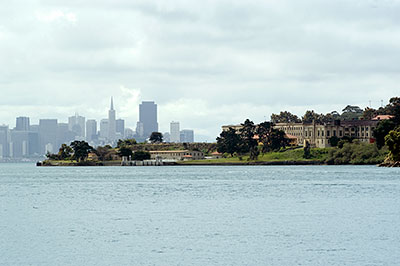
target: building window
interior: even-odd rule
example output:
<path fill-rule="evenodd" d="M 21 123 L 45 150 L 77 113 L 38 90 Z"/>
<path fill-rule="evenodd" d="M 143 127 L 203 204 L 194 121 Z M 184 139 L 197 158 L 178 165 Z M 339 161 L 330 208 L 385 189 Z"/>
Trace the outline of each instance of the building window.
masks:
<path fill-rule="evenodd" d="M 330 135 L 330 131 L 328 129 L 327 133 L 327 137 L 331 136 Z"/>
<path fill-rule="evenodd" d="M 339 136 L 342 137 L 343 135 L 343 133 L 341 129 L 339 132 Z"/>
<path fill-rule="evenodd" d="M 333 136 L 337 137 L 336 136 L 336 130 L 333 130 Z"/>

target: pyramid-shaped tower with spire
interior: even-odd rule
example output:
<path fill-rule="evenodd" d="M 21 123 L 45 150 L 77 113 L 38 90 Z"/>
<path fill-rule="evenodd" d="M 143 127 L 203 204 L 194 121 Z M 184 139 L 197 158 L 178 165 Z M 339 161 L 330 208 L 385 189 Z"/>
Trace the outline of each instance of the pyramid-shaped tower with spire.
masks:
<path fill-rule="evenodd" d="M 110 109 L 108 113 L 108 123 L 109 127 L 108 134 L 108 139 L 111 141 L 115 141 L 116 139 L 116 114 L 114 108 L 113 97 L 111 97 L 111 102 Z"/>

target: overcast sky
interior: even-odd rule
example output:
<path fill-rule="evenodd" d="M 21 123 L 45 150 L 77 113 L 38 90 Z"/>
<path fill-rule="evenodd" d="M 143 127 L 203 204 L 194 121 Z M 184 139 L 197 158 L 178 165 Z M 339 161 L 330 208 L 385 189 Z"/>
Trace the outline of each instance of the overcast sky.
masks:
<path fill-rule="evenodd" d="M 180 121 L 182 129 L 191 128 L 200 136 L 197 140 L 213 141 L 220 131 L 221 125 L 242 123 L 246 118 L 259 122 L 282 110 L 288 110 L 300 116 L 309 108 L 321 113 L 342 109 L 347 103 L 365 108 L 370 103 L 376 108 L 393 96 L 400 96 L 400 0 L 342 0 L 328 1 L 306 0 L 249 0 L 245 1 L 197 0 L 140 1 L 132 0 L 60 1 L 56 0 L 28 1 L 0 1 L 0 122 L 15 127 L 15 116 L 29 116 L 34 124 L 41 118 L 57 118 L 62 122 L 75 113 L 91 118 L 100 119 L 106 117 L 110 99 L 113 95 L 118 117 L 125 119 L 127 126 L 134 129 L 138 118 L 138 104 L 143 100 L 153 100 L 158 104 L 160 131 L 169 131 L 169 121 Z"/>

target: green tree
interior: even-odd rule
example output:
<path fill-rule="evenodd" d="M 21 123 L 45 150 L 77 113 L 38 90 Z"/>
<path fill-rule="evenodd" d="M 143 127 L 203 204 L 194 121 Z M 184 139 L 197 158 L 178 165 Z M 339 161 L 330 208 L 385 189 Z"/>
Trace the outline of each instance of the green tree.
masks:
<path fill-rule="evenodd" d="M 385 138 L 385 143 L 388 147 L 389 151 L 389 155 L 393 160 L 394 161 L 399 162 L 400 160 L 400 128 L 395 129 L 397 130 L 393 130 L 389 132 L 389 133 Z"/>
<path fill-rule="evenodd" d="M 388 111 L 389 114 L 394 116 L 391 120 L 393 121 L 396 126 L 400 126 L 400 97 L 394 97 L 390 99 L 389 104 L 387 107 Z"/>
<path fill-rule="evenodd" d="M 151 157 L 150 153 L 145 151 L 137 151 L 135 152 L 134 153 L 132 159 L 137 161 L 141 161 L 150 159 Z"/>
<path fill-rule="evenodd" d="M 120 148 L 126 146 L 132 146 L 137 144 L 136 140 L 133 138 L 129 139 L 122 140 L 120 138 L 117 143 L 117 147 Z"/>
<path fill-rule="evenodd" d="M 305 123 L 312 123 L 314 120 L 317 123 L 321 123 L 323 115 L 322 114 L 318 114 L 313 111 L 315 110 L 307 110 L 303 117 L 302 118 L 302 122 Z"/>
<path fill-rule="evenodd" d="M 270 148 L 269 145 L 271 131 L 273 127 L 273 123 L 267 122 L 263 122 L 258 125 L 256 129 L 256 133 L 259 138 L 259 140 L 262 144 L 262 153 L 264 153 L 268 152 Z"/>
<path fill-rule="evenodd" d="M 158 132 L 152 132 L 150 137 L 149 139 L 151 143 L 162 143 L 163 141 L 163 137 L 162 133 Z"/>
<path fill-rule="evenodd" d="M 300 120 L 299 117 L 287 111 L 282 111 L 284 112 L 280 112 L 280 114 L 272 114 L 271 117 L 271 122 L 276 123 L 299 123 L 301 122 L 301 118 Z"/>
<path fill-rule="evenodd" d="M 386 135 L 388 135 L 390 131 L 394 129 L 396 125 L 395 124 L 392 120 L 384 120 L 380 121 L 375 129 L 374 128 L 373 134 L 376 140 L 376 144 L 379 149 L 383 147 L 385 144 L 385 139 Z"/>
<path fill-rule="evenodd" d="M 340 140 L 337 136 L 333 136 L 328 139 L 329 144 L 333 147 L 336 147 L 338 144 Z"/>
<path fill-rule="evenodd" d="M 363 114 L 363 110 L 359 107 L 357 106 L 347 105 L 342 111 L 341 120 L 357 120 L 361 118 Z"/>
<path fill-rule="evenodd" d="M 73 149 L 69 146 L 66 144 L 62 144 L 59 150 L 58 155 L 61 160 L 65 160 L 70 158 L 73 152 Z"/>
<path fill-rule="evenodd" d="M 250 160 L 256 160 L 258 156 L 258 143 L 256 139 L 255 138 L 255 131 L 256 127 L 253 122 L 248 119 L 246 119 L 246 120 L 242 125 L 241 123 L 242 127 L 240 130 L 241 142 L 241 151 L 246 152 L 250 152 Z"/>
<path fill-rule="evenodd" d="M 78 162 L 83 161 L 88 157 L 89 152 L 93 151 L 94 149 L 85 141 L 77 141 L 77 140 L 73 142 L 70 145 L 74 151 L 73 158 L 78 161 Z"/>
<path fill-rule="evenodd" d="M 365 120 L 370 120 L 376 116 L 377 114 L 377 110 L 372 108 L 366 107 L 368 108 L 365 108 L 362 115 L 362 119 Z"/>
<path fill-rule="evenodd" d="M 217 151 L 221 153 L 229 153 L 232 157 L 235 152 L 239 152 L 239 145 L 241 140 L 239 135 L 237 134 L 235 129 L 231 128 L 229 128 L 229 130 L 221 132 L 220 136 L 218 137 L 217 138 Z"/>
<path fill-rule="evenodd" d="M 270 134 L 270 140 L 269 142 L 270 150 L 275 151 L 277 151 L 281 149 L 282 148 L 284 148 L 289 145 L 289 140 L 286 136 L 285 132 L 281 130 L 273 129 L 272 130 Z"/>
<path fill-rule="evenodd" d="M 308 159 L 312 158 L 311 157 L 311 147 L 309 142 L 307 141 L 306 140 L 303 150 L 303 158 Z"/>
<path fill-rule="evenodd" d="M 131 149 L 127 147 L 122 147 L 118 149 L 118 155 L 121 157 L 128 157 L 133 155 L 133 153 Z"/>
<path fill-rule="evenodd" d="M 112 158 L 111 153 L 112 147 L 108 145 L 107 145 L 103 147 L 101 146 L 97 147 L 94 152 L 95 152 L 98 157 L 99 160 L 102 161 L 111 160 Z"/>

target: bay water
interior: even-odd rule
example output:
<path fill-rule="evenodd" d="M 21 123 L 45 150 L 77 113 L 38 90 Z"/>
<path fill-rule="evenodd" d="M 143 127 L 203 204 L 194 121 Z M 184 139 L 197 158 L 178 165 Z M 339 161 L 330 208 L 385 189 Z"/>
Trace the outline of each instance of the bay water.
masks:
<path fill-rule="evenodd" d="M 29 164 L 0 164 L 0 265 L 400 265 L 400 169 L 371 166 L 177 166 L 155 167 L 39 167 Z"/>

